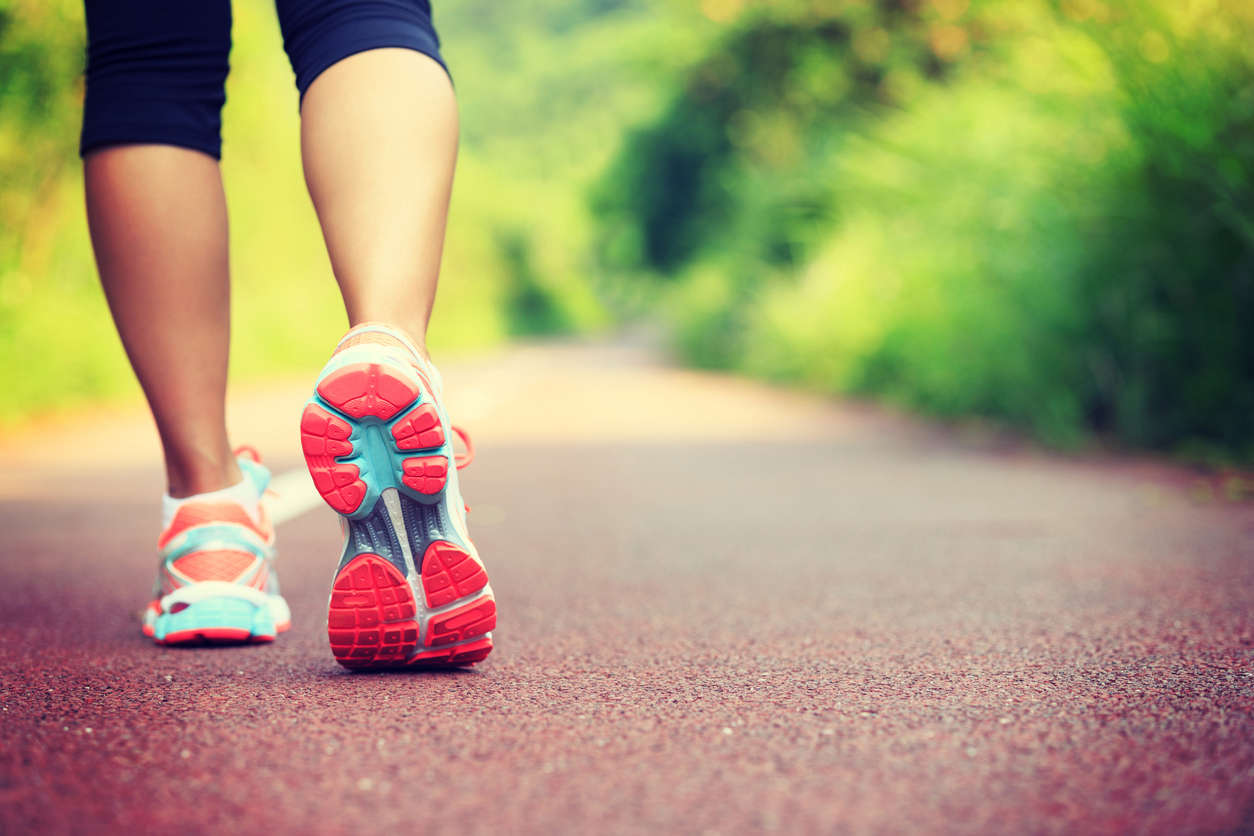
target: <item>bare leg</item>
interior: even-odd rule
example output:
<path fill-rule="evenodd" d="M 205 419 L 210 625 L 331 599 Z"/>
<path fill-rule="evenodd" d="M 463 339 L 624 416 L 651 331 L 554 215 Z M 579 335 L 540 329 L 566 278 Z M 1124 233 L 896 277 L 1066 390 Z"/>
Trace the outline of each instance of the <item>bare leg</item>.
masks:
<path fill-rule="evenodd" d="M 425 353 L 426 330 L 435 295 L 458 138 L 456 102 L 448 75 L 435 61 L 417 51 L 387 48 L 362 52 L 340 61 L 320 75 L 307 90 L 302 107 L 302 147 L 306 181 L 317 212 L 351 325 L 372 320 L 386 322 L 405 330 Z"/>
<path fill-rule="evenodd" d="M 89 154 L 84 162 L 88 218 L 101 281 L 121 339 L 152 410 L 164 449 L 169 494 L 178 497 L 216 490 L 239 482 L 242 477 L 232 453 L 225 425 L 225 398 L 229 343 L 229 283 L 226 204 L 217 161 L 204 153 L 166 145 L 130 145 L 103 149 Z"/>

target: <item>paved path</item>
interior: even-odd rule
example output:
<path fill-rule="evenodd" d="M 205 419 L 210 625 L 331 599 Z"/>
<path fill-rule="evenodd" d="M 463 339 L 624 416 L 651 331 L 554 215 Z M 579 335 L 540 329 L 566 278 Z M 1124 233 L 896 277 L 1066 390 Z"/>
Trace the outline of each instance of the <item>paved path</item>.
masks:
<path fill-rule="evenodd" d="M 152 577 L 159 472 L 147 422 L 125 414 L 79 417 L 8 445 L 0 481 L 0 832 L 312 833 L 951 832 L 1248 832 L 1254 828 L 1254 506 L 1201 498 L 1187 473 L 1142 460 L 1061 460 L 993 439 L 939 431 L 863 407 L 837 405 L 740 381 L 662 368 L 630 348 L 532 348 L 449 369 L 453 412 L 474 430 L 480 457 L 465 478 L 473 531 L 493 577 L 501 612 L 495 655 L 472 673 L 346 674 L 331 661 L 321 623 L 339 534 L 333 514 L 321 507 L 280 527 L 280 570 L 296 626 L 273 646 L 196 650 L 161 650 L 140 637 L 136 620 Z M 280 386 L 244 394 L 233 417 L 237 438 L 257 440 L 280 471 L 297 465 L 294 425 L 304 387 Z"/>

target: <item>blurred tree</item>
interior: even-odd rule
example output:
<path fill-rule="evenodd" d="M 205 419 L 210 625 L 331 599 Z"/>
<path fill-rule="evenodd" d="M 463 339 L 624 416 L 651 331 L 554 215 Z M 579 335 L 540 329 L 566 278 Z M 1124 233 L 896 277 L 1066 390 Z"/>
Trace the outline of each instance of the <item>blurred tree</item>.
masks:
<path fill-rule="evenodd" d="M 65 0 L 0 0 L 0 263 L 11 265 L 20 253 L 18 244 L 34 224 L 41 222 L 36 211 L 67 164 L 74 160 L 77 143 L 77 105 L 82 96 L 80 78 L 84 52 L 81 3 Z"/>
<path fill-rule="evenodd" d="M 1086 341 L 1094 366 L 1089 416 L 1093 425 L 1144 446 L 1190 445 L 1197 454 L 1208 457 L 1235 450 L 1254 457 L 1254 50 L 1254 9 L 1245 4 L 1229 3 L 1200 8 L 1195 4 L 1173 8 L 1141 3 L 1108 25 L 1084 21 L 1109 56 L 1120 85 L 1120 112 L 1134 143 L 1116 184 L 1117 198 L 1095 222 L 1090 267 L 1081 286 L 1092 313 Z"/>
<path fill-rule="evenodd" d="M 1254 9 L 1235 0 L 1192 2 L 887 0 L 863 3 L 784 2 L 742 10 L 723 39 L 686 73 L 666 111 L 633 133 L 590 194 L 601 224 L 601 263 L 627 287 L 655 278 L 657 304 L 677 325 L 681 349 L 693 361 L 882 395 L 944 415 L 984 414 L 1024 424 L 1050 440 L 1070 443 L 1093 431 L 1141 445 L 1254 461 L 1254 300 L 1251 296 L 1254 216 Z"/>

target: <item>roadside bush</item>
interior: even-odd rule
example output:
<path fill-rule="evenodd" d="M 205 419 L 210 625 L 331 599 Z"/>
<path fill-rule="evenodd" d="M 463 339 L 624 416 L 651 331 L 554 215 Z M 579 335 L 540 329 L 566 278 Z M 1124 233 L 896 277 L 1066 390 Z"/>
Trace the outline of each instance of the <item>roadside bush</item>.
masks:
<path fill-rule="evenodd" d="M 779 65 L 764 64 L 745 46 L 782 30 L 779 21 L 753 16 L 694 69 L 669 112 L 635 136 L 592 197 L 605 221 L 607 263 L 634 282 L 641 271 L 656 275 L 654 304 L 674 321 L 680 349 L 691 360 L 834 390 L 873 394 L 942 416 L 985 415 L 1026 427 L 1052 443 L 1071 445 L 1096 434 L 1209 459 L 1254 461 L 1254 263 L 1254 64 L 1252 15 L 1238 4 L 1105 4 L 1079 1 L 1059 4 L 983 3 L 883 4 L 878 17 L 837 21 L 845 33 L 824 47 L 797 40 Z M 831 78 L 878 78 L 874 85 L 834 83 L 843 94 L 822 108 L 797 109 L 802 67 L 811 49 L 842 69 Z M 770 138 L 766 153 L 736 143 L 739 109 L 693 94 L 711 66 Z M 676 186 L 680 196 L 653 197 L 667 182 L 634 186 L 648 172 L 669 172 L 669 158 L 705 160 Z M 850 45 L 877 30 L 886 62 L 871 74 Z M 740 77 L 770 71 L 776 85 Z M 712 136 L 708 156 L 690 146 Z"/>

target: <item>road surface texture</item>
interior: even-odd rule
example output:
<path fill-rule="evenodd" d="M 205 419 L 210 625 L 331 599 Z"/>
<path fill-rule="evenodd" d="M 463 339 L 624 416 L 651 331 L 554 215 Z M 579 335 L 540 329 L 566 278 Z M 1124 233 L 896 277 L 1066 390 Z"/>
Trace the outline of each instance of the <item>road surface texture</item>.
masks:
<path fill-rule="evenodd" d="M 476 437 L 479 460 L 463 475 L 474 533 L 501 607 L 495 654 L 471 672 L 357 674 L 338 669 L 326 646 L 325 604 L 340 537 L 334 514 L 320 506 L 279 526 L 279 568 L 295 625 L 273 645 L 190 650 L 160 648 L 140 636 L 138 621 L 153 576 L 160 470 L 148 419 L 136 413 L 86 413 L 6 443 L 0 487 L 4 558 L 0 570 L 0 829 L 2 833 L 750 833 L 1225 833 L 1254 831 L 1254 505 L 1226 500 L 1187 472 L 1148 459 L 1061 459 L 991 435 L 938 429 L 867 407 L 838 404 L 743 381 L 668 368 L 633 347 L 536 346 L 447 368 L 451 410 Z M 232 419 L 236 439 L 258 443 L 277 472 L 298 468 L 297 416 L 306 390 L 289 384 L 240 393 Z"/>

